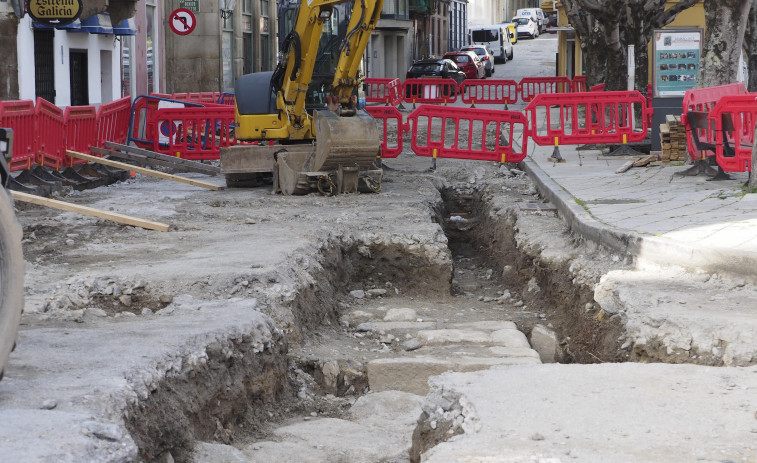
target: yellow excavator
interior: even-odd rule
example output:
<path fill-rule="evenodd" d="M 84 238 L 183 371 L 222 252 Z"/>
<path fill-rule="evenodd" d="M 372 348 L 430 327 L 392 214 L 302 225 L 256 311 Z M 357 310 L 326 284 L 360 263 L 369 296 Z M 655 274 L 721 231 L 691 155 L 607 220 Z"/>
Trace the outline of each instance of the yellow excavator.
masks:
<path fill-rule="evenodd" d="M 228 186 L 245 186 L 258 175 L 273 174 L 274 189 L 285 194 L 304 194 L 317 190 L 326 195 L 364 191 L 377 193 L 381 189 L 382 170 L 375 165 L 380 149 L 380 134 L 374 119 L 365 111 L 358 109 L 358 100 L 355 92 L 362 84 L 360 69 L 363 53 L 380 16 L 384 0 L 354 0 L 348 25 L 339 49 L 339 55 L 325 109 L 309 112 L 306 108 L 306 95 L 313 73 L 324 23 L 330 19 L 335 5 L 349 2 L 353 0 L 306 0 L 300 2 L 293 28 L 281 47 L 280 58 L 275 71 L 243 75 L 238 78 L 235 87 L 235 133 L 237 140 L 262 142 L 258 144 L 243 144 L 221 149 L 221 173 L 225 175 Z"/>

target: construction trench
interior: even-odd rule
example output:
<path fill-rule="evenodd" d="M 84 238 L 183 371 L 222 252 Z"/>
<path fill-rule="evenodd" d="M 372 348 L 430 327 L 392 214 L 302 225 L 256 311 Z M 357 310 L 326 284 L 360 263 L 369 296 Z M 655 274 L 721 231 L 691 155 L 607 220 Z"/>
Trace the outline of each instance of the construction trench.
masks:
<path fill-rule="evenodd" d="M 295 263 L 310 270 L 281 301 L 266 297 L 264 287 L 279 283 L 275 277 L 240 276 L 237 286 L 256 296 L 258 305 L 282 304 L 290 317 L 284 330 L 275 330 L 263 349 L 252 335 L 209 346 L 203 367 L 165 377 L 146 398 L 130 404 L 124 413 L 126 426 L 145 461 L 166 461 L 168 454 L 176 461 L 220 461 L 215 447 L 196 454 L 196 440 L 252 449 L 252 461 L 286 461 L 273 449 L 282 438 L 275 429 L 302 420 L 349 417 L 351 405 L 364 394 L 392 388 L 391 378 L 372 378 L 370 362 L 418 355 L 453 356 L 468 348 L 465 339 L 443 347 L 417 346 L 417 330 L 401 327 L 415 323 L 425 329 L 510 321 L 528 337 L 536 324 L 555 333 L 559 343 L 556 361 L 567 363 L 627 361 L 630 351 L 621 349 L 619 317 L 604 316 L 592 299 L 598 273 L 587 267 L 605 252 L 569 234 L 551 206 L 541 201 L 524 174 L 501 167 L 499 175 L 508 178 L 504 192 L 469 184 L 440 186 L 438 202 L 429 205 L 429 219 L 440 228 L 434 245 L 419 245 L 417 236 L 326 240 L 313 254 L 296 257 Z M 385 455 L 358 450 L 327 461 L 417 461 L 422 451 L 461 431 L 459 424 L 431 429 L 421 413 L 409 453 L 400 445 L 387 446 Z M 551 247 L 576 249 L 567 259 L 559 259 Z M 576 273 L 578 261 L 588 268 Z M 398 320 L 390 330 L 385 320 Z M 480 355 L 476 345 L 468 355 Z"/>
<path fill-rule="evenodd" d="M 160 233 L 70 214 L 56 215 L 34 205 L 17 203 L 27 264 L 26 307 L 18 344 L 0 389 L 5 408 L 35 409 L 58 429 L 86 429 L 76 444 L 69 433 L 35 443 L 41 460 L 60 454 L 59 441 L 74 461 L 275 461 L 392 462 L 419 461 L 454 436 L 464 437 L 471 411 L 460 396 L 427 380 L 448 371 L 510 370 L 551 362 L 575 365 L 626 362 L 694 363 L 717 366 L 751 365 L 748 354 L 731 355 L 726 344 L 715 349 L 696 337 L 685 347 L 672 317 L 662 326 L 656 316 L 640 316 L 632 304 L 690 292 L 681 276 L 666 277 L 657 269 L 645 276 L 634 260 L 570 233 L 553 205 L 543 200 L 526 174 L 513 166 L 442 159 L 434 173 L 428 170 L 428 159 L 408 157 L 389 161 L 381 194 L 281 196 L 262 188 L 207 191 L 139 176 L 105 187 L 66 194 L 67 201 L 171 222 L 171 232 Z M 725 294 L 731 286 L 715 274 L 701 280 L 710 294 Z M 39 432 L 19 425 L 17 443 Z"/>

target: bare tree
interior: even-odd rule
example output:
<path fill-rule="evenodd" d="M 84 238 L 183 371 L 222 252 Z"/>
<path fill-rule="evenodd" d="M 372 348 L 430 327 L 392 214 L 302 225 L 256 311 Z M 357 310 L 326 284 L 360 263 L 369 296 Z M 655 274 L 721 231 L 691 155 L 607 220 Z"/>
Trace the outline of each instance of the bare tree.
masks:
<path fill-rule="evenodd" d="M 752 5 L 748 16 L 747 25 L 745 33 L 743 47 L 745 51 L 748 63 L 748 88 L 750 92 L 757 92 L 757 0 L 752 0 Z"/>
<path fill-rule="evenodd" d="M 654 29 L 661 28 L 673 21 L 678 13 L 696 4 L 699 0 L 682 0 L 670 8 L 665 9 L 668 2 L 664 0 L 562 0 L 568 18 L 581 42 L 582 50 L 584 54 L 587 82 L 591 85 L 604 81 L 608 90 L 625 90 L 627 86 L 627 45 L 635 44 L 635 73 L 637 77 L 635 87 L 645 94 L 648 80 L 648 44 L 652 37 Z"/>

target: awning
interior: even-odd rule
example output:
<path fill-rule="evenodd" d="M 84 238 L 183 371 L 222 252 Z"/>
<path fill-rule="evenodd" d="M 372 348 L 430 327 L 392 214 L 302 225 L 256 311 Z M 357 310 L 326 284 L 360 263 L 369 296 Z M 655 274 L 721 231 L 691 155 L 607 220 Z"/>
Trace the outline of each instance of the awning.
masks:
<path fill-rule="evenodd" d="M 86 19 L 81 20 L 81 28 L 76 32 L 86 32 L 94 34 L 114 34 L 113 26 L 112 26 L 109 14 L 105 13 L 97 14 Z"/>
<path fill-rule="evenodd" d="M 77 19 L 71 23 L 61 26 L 51 26 L 34 21 L 32 22 L 33 28 L 38 29 L 48 29 L 71 30 L 76 30 L 80 29 L 81 25 L 81 20 Z"/>
<path fill-rule="evenodd" d="M 137 35 L 137 30 L 134 18 L 128 18 L 117 25 L 113 26 L 113 31 L 114 35 L 120 35 L 124 36 L 129 35 Z"/>

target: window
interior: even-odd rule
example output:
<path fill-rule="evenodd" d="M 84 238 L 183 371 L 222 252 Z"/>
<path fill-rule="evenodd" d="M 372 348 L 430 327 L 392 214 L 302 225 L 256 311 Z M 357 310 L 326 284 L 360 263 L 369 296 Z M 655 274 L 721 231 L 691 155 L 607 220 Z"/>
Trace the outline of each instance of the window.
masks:
<path fill-rule="evenodd" d="M 159 91 L 158 78 L 158 55 L 157 39 L 155 31 L 157 30 L 156 23 L 156 14 L 155 0 L 146 0 L 146 23 L 147 27 L 146 42 L 147 80 L 148 78 L 147 87 L 148 93 L 154 93 Z"/>
<path fill-rule="evenodd" d="M 253 30 L 252 26 L 253 22 L 253 9 L 252 0 L 243 0 L 242 5 L 242 42 L 243 54 L 242 58 L 243 70 L 243 74 L 248 74 L 253 72 L 253 64 L 254 60 L 253 49 L 253 43 L 252 36 Z"/>
<path fill-rule="evenodd" d="M 260 49 L 261 65 L 260 70 L 263 71 L 271 70 L 271 56 L 270 47 L 271 49 L 269 23 L 270 1 L 268 0 L 260 0 L 260 31 L 259 29 L 260 37 L 260 43 L 261 51 Z"/>

